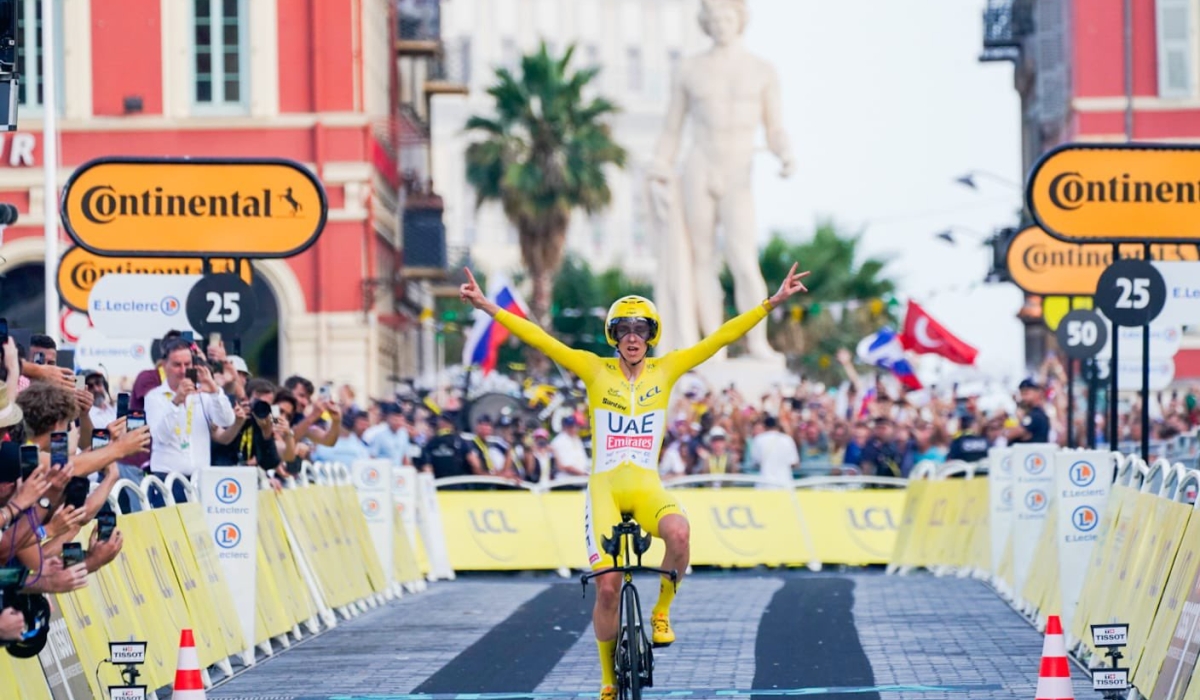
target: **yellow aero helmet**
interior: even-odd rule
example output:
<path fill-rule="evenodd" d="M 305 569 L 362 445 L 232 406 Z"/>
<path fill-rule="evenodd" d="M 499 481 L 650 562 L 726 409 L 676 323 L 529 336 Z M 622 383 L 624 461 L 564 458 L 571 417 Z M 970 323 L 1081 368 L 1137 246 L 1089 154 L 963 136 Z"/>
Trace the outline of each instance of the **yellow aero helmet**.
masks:
<path fill-rule="evenodd" d="M 605 323 L 605 334 L 608 344 L 613 347 L 617 346 L 617 340 L 614 334 L 614 328 L 617 322 L 623 319 L 643 319 L 651 325 L 650 336 L 647 340 L 647 346 L 652 347 L 656 346 L 661 337 L 661 323 L 659 315 L 653 302 L 643 297 L 635 295 L 630 295 L 618 299 L 610 306 Z"/>

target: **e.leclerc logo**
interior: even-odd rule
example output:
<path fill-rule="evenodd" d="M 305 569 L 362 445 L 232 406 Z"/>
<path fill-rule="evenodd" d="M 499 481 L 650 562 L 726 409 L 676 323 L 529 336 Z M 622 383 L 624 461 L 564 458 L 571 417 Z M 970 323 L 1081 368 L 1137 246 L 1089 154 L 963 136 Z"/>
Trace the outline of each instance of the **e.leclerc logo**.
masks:
<path fill-rule="evenodd" d="M 380 506 L 379 501 L 374 498 L 367 498 L 362 501 L 362 509 L 365 516 L 370 517 L 376 515 L 380 510 Z"/>
<path fill-rule="evenodd" d="M 1001 504 L 1007 508 L 1011 508 L 1013 504 L 1013 490 L 1012 486 L 1005 486 L 1001 493 Z"/>
<path fill-rule="evenodd" d="M 215 541 L 222 549 L 231 549 L 237 546 L 240 542 L 242 535 L 240 529 L 233 523 L 226 522 L 221 524 L 216 528 L 215 535 Z"/>
<path fill-rule="evenodd" d="M 179 312 L 182 306 L 178 298 L 174 296 L 165 296 L 160 302 L 160 308 L 163 314 L 167 316 L 174 316 Z"/>
<path fill-rule="evenodd" d="M 1078 488 L 1085 488 L 1091 485 L 1095 481 L 1096 475 L 1096 469 L 1090 462 L 1084 461 L 1080 461 L 1071 465 L 1068 475 L 1072 484 Z"/>
<path fill-rule="evenodd" d="M 1046 495 L 1043 491 L 1034 489 L 1028 492 L 1025 497 L 1025 506 L 1030 511 L 1037 512 L 1043 510 L 1047 506 L 1048 500 Z"/>
<path fill-rule="evenodd" d="M 374 486 L 380 481 L 380 472 L 375 467 L 369 467 L 362 472 L 362 481 L 364 486 Z"/>
<path fill-rule="evenodd" d="M 1089 532 L 1097 526 L 1098 522 L 1098 512 L 1091 506 L 1084 505 L 1076 508 L 1073 512 L 1071 517 L 1071 521 L 1076 530 L 1080 532 Z"/>
<path fill-rule="evenodd" d="M 220 502 L 227 505 L 235 503 L 240 499 L 241 493 L 241 486 L 236 480 L 229 478 L 223 478 L 215 485 L 215 492 L 216 496 Z"/>
<path fill-rule="evenodd" d="M 1039 475 L 1045 471 L 1047 464 L 1046 460 L 1043 455 L 1035 453 L 1027 456 L 1024 461 L 1025 470 L 1030 475 Z"/>

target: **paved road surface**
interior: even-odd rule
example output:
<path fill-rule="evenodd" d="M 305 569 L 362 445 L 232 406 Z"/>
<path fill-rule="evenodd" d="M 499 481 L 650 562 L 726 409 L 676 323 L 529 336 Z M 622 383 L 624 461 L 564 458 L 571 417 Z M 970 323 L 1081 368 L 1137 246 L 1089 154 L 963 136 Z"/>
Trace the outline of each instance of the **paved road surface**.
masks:
<path fill-rule="evenodd" d="M 697 574 L 684 581 L 672 614 L 679 641 L 669 648 L 656 650 L 655 687 L 646 693 L 647 698 L 770 698 L 804 696 L 866 700 L 1001 699 L 1034 698 L 1043 638 L 980 581 L 926 576 L 890 577 L 875 573 L 742 572 Z M 556 699 L 596 697 L 598 678 L 596 652 L 590 624 L 591 587 L 585 600 L 579 583 L 553 578 L 484 576 L 431 584 L 428 590 L 369 613 L 271 659 L 209 691 L 209 700 L 388 700 L 472 698 L 482 700 L 523 697 Z M 1097 697 L 1082 671 L 1073 666 L 1076 699 Z M 642 584 L 647 616 L 657 588 Z"/>

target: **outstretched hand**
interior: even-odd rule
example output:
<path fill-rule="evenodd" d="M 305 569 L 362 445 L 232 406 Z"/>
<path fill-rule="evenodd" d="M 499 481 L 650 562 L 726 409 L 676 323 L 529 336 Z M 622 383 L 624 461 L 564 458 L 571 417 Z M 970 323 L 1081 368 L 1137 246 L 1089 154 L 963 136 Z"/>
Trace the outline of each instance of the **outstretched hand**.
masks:
<path fill-rule="evenodd" d="M 811 274 L 811 271 L 797 272 L 798 263 L 794 263 L 789 272 L 785 277 L 778 291 L 769 299 L 773 306 L 777 306 L 794 294 L 801 291 L 808 292 L 807 287 L 800 281 L 805 277 Z"/>
<path fill-rule="evenodd" d="M 464 302 L 471 304 L 473 307 L 484 311 L 492 316 L 499 308 L 485 296 L 469 268 L 464 267 L 464 271 L 469 281 L 460 286 L 460 299 Z"/>

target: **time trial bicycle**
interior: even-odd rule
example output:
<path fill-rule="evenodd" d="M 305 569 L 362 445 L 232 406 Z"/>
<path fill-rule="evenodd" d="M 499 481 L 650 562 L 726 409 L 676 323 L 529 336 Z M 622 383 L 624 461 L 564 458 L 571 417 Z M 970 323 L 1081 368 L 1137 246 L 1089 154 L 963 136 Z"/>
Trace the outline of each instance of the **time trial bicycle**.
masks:
<path fill-rule="evenodd" d="M 641 700 L 643 688 L 653 687 L 653 660 L 652 645 L 646 634 L 637 590 L 633 583 L 633 572 L 654 573 L 669 577 L 673 585 L 677 583 L 678 571 L 642 566 L 642 555 L 650 548 L 652 539 L 628 513 L 622 513 L 622 523 L 613 526 L 613 537 L 601 536 L 601 548 L 613 558 L 616 566 L 591 572 L 581 576 L 581 583 L 585 590 L 590 579 L 610 573 L 621 573 L 623 577 L 619 600 L 617 642 L 615 653 L 615 669 L 618 700 Z M 636 555 L 636 565 L 630 564 Z"/>

